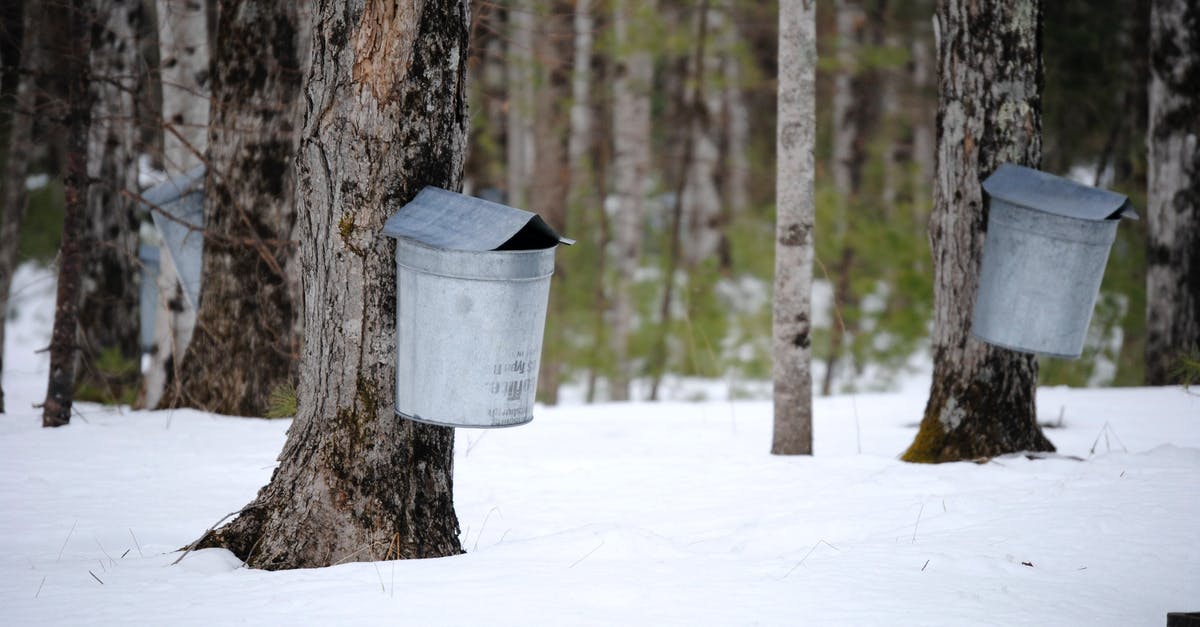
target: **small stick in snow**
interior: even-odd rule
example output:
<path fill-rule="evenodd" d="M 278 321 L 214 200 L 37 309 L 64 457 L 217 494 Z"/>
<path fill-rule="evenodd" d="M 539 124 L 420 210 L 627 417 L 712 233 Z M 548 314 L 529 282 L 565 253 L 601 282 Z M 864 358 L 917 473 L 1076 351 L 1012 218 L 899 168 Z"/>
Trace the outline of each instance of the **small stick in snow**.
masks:
<path fill-rule="evenodd" d="M 68 534 L 61 548 L 56 561 L 60 561 L 62 555 L 73 532 L 76 527 L 78 521 L 76 520 L 73 524 L 71 529 Z"/>
<path fill-rule="evenodd" d="M 477 549 L 479 541 L 490 517 L 493 512 L 498 512 L 500 513 L 501 518 L 503 518 L 502 512 L 499 512 L 498 506 L 494 506 L 487 514 L 482 524 L 471 551 L 475 551 Z"/>
<path fill-rule="evenodd" d="M 104 582 L 99 578 L 91 571 L 89 569 L 89 574 L 98 582 L 102 585 L 104 585 Z"/>
<path fill-rule="evenodd" d="M 828 546 L 834 550 L 839 551 L 835 546 L 822 539 L 821 539 L 810 548 L 810 549 L 801 560 L 794 565 L 781 579 L 786 578 L 800 566 L 804 563 L 809 556 L 822 544 Z"/>
<path fill-rule="evenodd" d="M 256 505 L 252 504 L 240 510 L 227 514 L 209 528 L 198 538 L 189 545 L 184 551 L 182 555 L 174 561 L 171 565 L 176 565 L 192 551 L 219 526 L 228 519 L 234 516 L 239 515 L 247 511 L 256 507 Z"/>
<path fill-rule="evenodd" d="M 571 564 L 568 568 L 572 568 L 579 563 L 583 561 L 588 557 L 593 554 L 602 547 L 604 543 L 604 539 L 601 539 L 600 543 L 594 548 L 586 554 L 581 557 Z"/>
<path fill-rule="evenodd" d="M 94 540 L 101 551 L 108 559 L 111 564 L 115 566 L 116 562 L 107 552 L 98 540 L 98 539 L 94 537 Z"/>
<path fill-rule="evenodd" d="M 914 525 L 914 529 L 911 542 L 915 544 L 915 539 L 917 534 L 917 530 L 922 514 L 923 514 L 924 504 L 922 503 L 919 511 L 918 516 Z"/>
<path fill-rule="evenodd" d="M 129 528 L 129 532 L 135 544 L 135 546 L 139 552 L 139 556 L 144 557 L 144 556 L 140 547 L 140 543 L 138 541 L 131 528 Z"/>
<path fill-rule="evenodd" d="M 931 561 L 927 559 L 923 566 L 922 565 L 921 571 L 923 572 L 926 568 L 930 562 Z"/>
<path fill-rule="evenodd" d="M 35 600 L 40 594 L 40 592 L 47 578 L 48 577 L 44 576 L 40 583 L 37 591 L 35 594 Z"/>
<path fill-rule="evenodd" d="M 133 549 L 126 549 L 126 551 L 121 555 L 119 559 L 122 559 L 128 555 L 128 553 Z"/>

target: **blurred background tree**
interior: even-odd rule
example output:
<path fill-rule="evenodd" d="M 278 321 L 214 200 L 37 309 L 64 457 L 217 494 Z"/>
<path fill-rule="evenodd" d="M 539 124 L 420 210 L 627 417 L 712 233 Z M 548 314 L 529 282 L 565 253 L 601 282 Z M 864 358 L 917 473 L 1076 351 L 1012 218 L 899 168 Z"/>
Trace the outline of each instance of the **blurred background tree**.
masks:
<path fill-rule="evenodd" d="M 579 244 L 559 255 L 538 393 L 545 402 L 681 396 L 679 381 L 691 377 L 723 381 L 731 396 L 769 398 L 773 246 L 777 4 L 745 0 L 657 0 L 653 3 L 616 0 L 473 0 L 468 82 L 471 122 L 465 192 L 537 211 Z M 932 0 L 840 0 L 818 4 L 816 235 L 813 336 L 814 378 L 825 393 L 889 388 L 913 368 L 926 368 L 933 278 L 926 227 L 930 208 L 936 107 Z M 1065 0 L 1045 5 L 1044 170 L 1128 194 L 1139 208 L 1145 207 L 1149 0 Z M 1145 225 L 1136 221 L 1120 228 L 1081 360 L 1041 360 L 1041 384 L 1138 385 L 1144 382 L 1145 306 Z M 61 139 L 45 124 L 35 123 L 25 179 L 29 207 L 20 234 L 20 258 L 52 262 L 62 225 Z M 141 101 L 143 163 L 163 165 L 155 1 L 144 0 L 139 41 L 149 71 Z M 22 7 L 36 2 L 5 4 L 2 59 L 0 138 L 7 146 L 18 82 Z"/>

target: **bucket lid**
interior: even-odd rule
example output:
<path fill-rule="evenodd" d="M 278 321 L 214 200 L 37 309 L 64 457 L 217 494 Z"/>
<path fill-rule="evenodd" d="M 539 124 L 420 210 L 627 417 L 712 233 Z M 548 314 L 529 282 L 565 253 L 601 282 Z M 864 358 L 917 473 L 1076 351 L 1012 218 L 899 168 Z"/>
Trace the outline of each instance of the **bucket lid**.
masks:
<path fill-rule="evenodd" d="M 202 270 L 204 214 L 203 203 L 200 197 L 188 198 L 191 194 L 203 194 L 206 168 L 201 164 L 185 173 L 171 178 L 156 185 L 142 194 L 142 204 L 150 213 L 153 223 L 159 232 L 178 274 L 185 298 L 192 309 L 198 309 Z"/>
<path fill-rule="evenodd" d="M 1121 194 L 1081 184 L 1068 179 L 1027 167 L 1005 163 L 983 182 L 982 186 L 990 196 L 1015 205 L 1042 212 L 1079 219 L 1096 221 L 1122 218 L 1139 219 L 1128 198 Z"/>
<path fill-rule="evenodd" d="M 538 214 L 431 186 L 427 186 L 412 200 L 386 221 L 382 233 L 390 237 L 403 237 L 440 249 L 469 251 L 528 250 L 550 248 L 560 243 L 570 245 L 574 240 L 560 236 Z"/>

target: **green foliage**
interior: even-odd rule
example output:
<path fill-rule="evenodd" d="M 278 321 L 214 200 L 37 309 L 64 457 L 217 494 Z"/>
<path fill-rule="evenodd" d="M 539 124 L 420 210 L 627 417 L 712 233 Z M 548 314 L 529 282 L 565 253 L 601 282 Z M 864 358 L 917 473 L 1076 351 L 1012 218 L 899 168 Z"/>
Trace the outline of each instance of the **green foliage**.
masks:
<path fill-rule="evenodd" d="M 1172 370 L 1172 378 L 1186 389 L 1190 389 L 1190 386 L 1200 383 L 1200 346 L 1194 345 L 1187 350 L 1180 352 L 1177 356 L 1176 362 Z"/>
<path fill-rule="evenodd" d="M 50 264 L 57 257 L 64 216 L 64 195 L 61 180 L 51 177 L 47 185 L 30 191 L 28 199 L 28 209 L 22 226 L 19 253 L 20 261 L 37 261 L 43 264 Z"/>
<path fill-rule="evenodd" d="M 95 360 L 83 366 L 90 370 L 79 377 L 75 395 L 77 400 L 110 404 L 120 404 L 131 405 L 135 400 L 138 393 L 140 366 L 138 358 L 126 358 L 117 347 L 106 347 L 100 351 Z"/>
<path fill-rule="evenodd" d="M 271 390 L 268 403 L 268 407 L 265 418 L 275 419 L 295 417 L 298 409 L 297 390 L 291 382 L 278 385 Z"/>

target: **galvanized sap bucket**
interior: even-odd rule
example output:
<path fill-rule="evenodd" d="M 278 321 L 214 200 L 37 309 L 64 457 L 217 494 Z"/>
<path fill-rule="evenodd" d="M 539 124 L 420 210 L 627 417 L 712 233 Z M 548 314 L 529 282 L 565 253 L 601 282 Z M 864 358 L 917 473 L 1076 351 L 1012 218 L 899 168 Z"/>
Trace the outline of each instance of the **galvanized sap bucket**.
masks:
<path fill-rule="evenodd" d="M 1027 167 L 1003 164 L 982 185 L 990 197 L 989 218 L 971 334 L 991 344 L 1019 351 L 1074 359 L 1080 356 L 1119 219 L 1138 218 L 1126 196 L 1077 183 Z"/>
<path fill-rule="evenodd" d="M 204 239 L 203 234 L 204 222 L 203 199 L 205 172 L 205 166 L 199 166 L 184 174 L 174 177 L 151 188 L 142 195 L 146 209 L 150 211 L 152 219 L 164 242 L 171 260 L 175 265 L 185 297 L 193 310 L 197 310 L 200 290 Z"/>
<path fill-rule="evenodd" d="M 400 417 L 439 425 L 480 428 L 514 426 L 529 422 L 532 418 L 555 246 L 574 242 L 558 235 L 536 214 L 433 187 L 425 187 L 416 198 L 387 220 L 382 233 L 396 239 L 397 287 L 397 333 L 396 412 Z"/>

